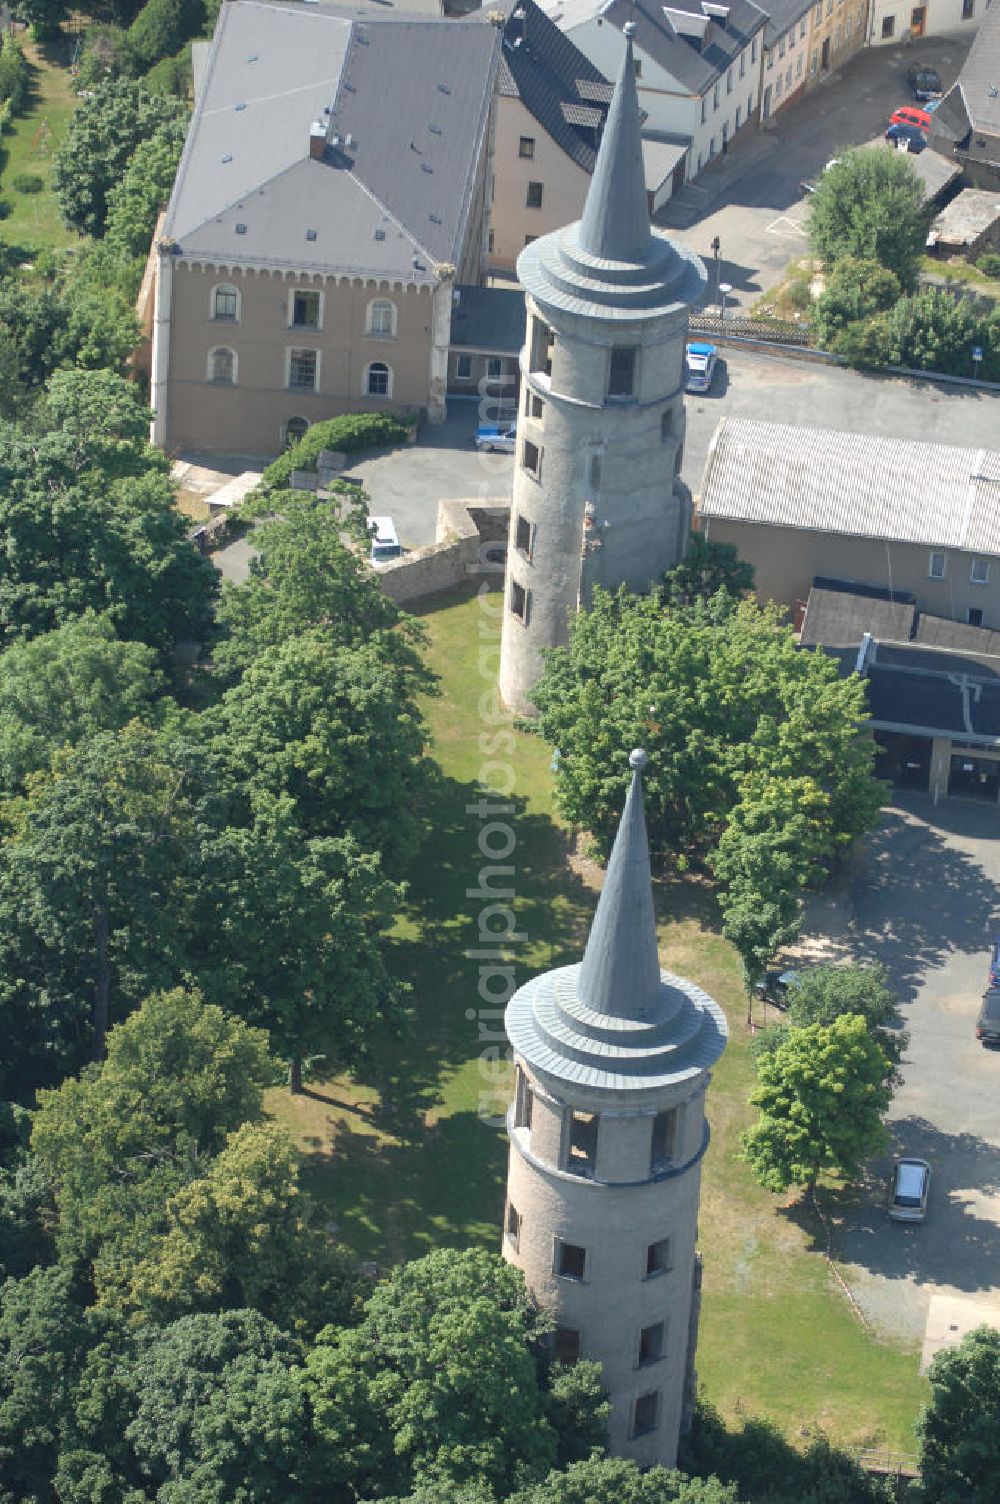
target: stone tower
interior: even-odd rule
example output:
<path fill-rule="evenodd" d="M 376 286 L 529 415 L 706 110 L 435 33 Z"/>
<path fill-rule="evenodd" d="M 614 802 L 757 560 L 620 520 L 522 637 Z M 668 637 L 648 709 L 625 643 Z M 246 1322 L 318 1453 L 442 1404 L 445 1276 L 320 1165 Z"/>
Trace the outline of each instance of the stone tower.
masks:
<path fill-rule="evenodd" d="M 696 1245 L 701 1163 L 710 1136 L 703 1106 L 711 1068 L 726 1044 L 727 1025 L 720 1007 L 693 983 L 660 970 L 641 784 L 645 753 L 631 754 L 632 782 L 582 963 L 543 973 L 517 990 L 506 1009 L 506 1027 L 516 1063 L 516 1094 L 508 1119 L 510 1150 L 503 1247 L 505 1259 L 522 1270 L 535 1299 L 556 1317 L 555 1355 L 599 1361 L 612 1402 L 611 1451 L 641 1464 L 674 1464 L 678 1438 L 692 1403 L 701 1270 Z"/>
<path fill-rule="evenodd" d="M 530 692 L 541 671 L 540 649 L 567 642 L 569 616 L 588 600 L 593 586 L 644 588 L 678 562 L 686 543 L 690 511 L 688 495 L 679 478 L 684 436 L 684 351 L 690 307 L 703 295 L 706 274 L 699 258 L 650 228 L 631 38 L 634 24 L 625 24 L 625 51 L 581 221 L 529 243 L 517 261 L 518 277 L 526 290 L 527 330 L 521 357 L 522 385 L 509 540 L 499 684 L 505 703 L 520 714 L 532 713 Z"/>

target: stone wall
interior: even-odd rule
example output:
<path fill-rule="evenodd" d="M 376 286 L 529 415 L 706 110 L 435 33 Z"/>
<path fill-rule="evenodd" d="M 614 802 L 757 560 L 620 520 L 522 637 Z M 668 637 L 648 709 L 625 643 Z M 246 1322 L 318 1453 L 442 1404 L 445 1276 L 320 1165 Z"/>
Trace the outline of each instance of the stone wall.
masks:
<path fill-rule="evenodd" d="M 405 556 L 381 567 L 378 572 L 383 591 L 400 605 L 457 587 L 472 575 L 494 573 L 502 579 L 509 517 L 509 503 L 498 500 L 487 504 L 458 499 L 439 502 L 435 542 L 412 551 Z"/>

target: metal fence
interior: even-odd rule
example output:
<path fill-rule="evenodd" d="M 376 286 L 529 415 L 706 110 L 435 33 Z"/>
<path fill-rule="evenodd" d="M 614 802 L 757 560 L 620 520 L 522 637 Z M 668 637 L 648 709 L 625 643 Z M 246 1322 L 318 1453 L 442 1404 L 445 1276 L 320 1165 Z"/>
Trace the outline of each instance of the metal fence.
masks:
<path fill-rule="evenodd" d="M 760 319 L 736 315 L 723 318 L 698 312 L 690 318 L 690 332 L 696 335 L 712 335 L 751 339 L 782 345 L 811 346 L 814 342 L 808 322 L 782 319 Z"/>

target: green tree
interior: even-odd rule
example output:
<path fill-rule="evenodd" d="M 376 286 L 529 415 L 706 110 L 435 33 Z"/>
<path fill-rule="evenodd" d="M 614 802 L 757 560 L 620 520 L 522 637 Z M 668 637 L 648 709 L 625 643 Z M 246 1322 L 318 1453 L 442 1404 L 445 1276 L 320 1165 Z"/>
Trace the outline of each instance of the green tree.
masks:
<path fill-rule="evenodd" d="M 77 109 L 54 158 L 53 185 L 66 224 L 84 233 L 100 237 L 105 229 L 108 193 L 121 181 L 135 149 L 169 121 L 182 120 L 186 111 L 179 101 L 147 93 L 139 84 L 121 79 L 99 83 Z"/>
<path fill-rule="evenodd" d="M 220 1152 L 232 1131 L 261 1117 L 263 1087 L 275 1078 L 265 1035 L 203 1000 L 198 993 L 177 990 L 148 997 L 132 1016 L 109 1032 L 107 1059 L 41 1095 L 31 1134 L 32 1151 L 53 1188 L 58 1216 L 58 1243 L 62 1255 L 86 1265 L 100 1258 L 103 1249 L 128 1243 L 134 1225 L 161 1227 L 166 1198 L 196 1175 L 205 1160 Z"/>
<path fill-rule="evenodd" d="M 96 732 L 121 730 L 132 719 L 148 717 L 166 687 L 152 649 L 143 644 L 120 641 L 109 618 L 89 611 L 28 642 L 16 644 L 0 655 L 0 794 L 23 792 L 26 776 L 46 768 L 57 748 L 75 744 Z"/>
<path fill-rule="evenodd" d="M 31 778 L 27 799 L 8 807 L 12 828 L 0 874 L 0 1009 L 21 1050 L 6 1060 L 16 1090 L 37 1081 L 47 1054 L 67 1053 L 75 1065 L 87 1044 L 94 1058 L 102 1057 L 108 1025 L 130 1012 L 150 989 L 177 981 L 183 972 L 189 907 L 196 877 L 196 801 L 191 798 L 188 770 L 158 753 L 152 733 L 135 722 L 120 733 L 102 732 L 55 757 L 51 772 Z"/>
<path fill-rule="evenodd" d="M 546 1374 L 546 1415 L 557 1436 L 557 1466 L 563 1466 L 605 1451 L 607 1446 L 607 1427 L 612 1407 L 603 1386 L 601 1364 L 579 1361 L 572 1364 L 553 1363 Z"/>
<path fill-rule="evenodd" d="M 31 81 L 30 73 L 20 44 L 9 31 L 3 37 L 0 47 L 0 103 L 8 101 L 11 115 L 20 113 L 28 95 Z"/>
<path fill-rule="evenodd" d="M 96 1267 L 99 1301 L 158 1324 L 194 1311 L 222 1311 L 235 1307 L 250 1307 L 283 1327 L 310 1334 L 329 1322 L 349 1318 L 356 1289 L 348 1265 L 316 1222 L 312 1203 L 299 1186 L 298 1156 L 285 1131 L 277 1125 L 246 1122 L 234 1132 L 202 1174 L 176 1190 L 167 1205 L 163 1231 L 146 1241 L 144 1253 L 132 1263 L 128 1250 L 116 1249 Z"/>
<path fill-rule="evenodd" d="M 813 251 L 831 265 L 846 256 L 877 262 L 893 273 L 904 289 L 914 286 L 932 212 L 924 203 L 922 184 L 911 163 L 901 154 L 878 147 L 847 150 L 820 178 L 811 200 L 807 227 Z"/>
<path fill-rule="evenodd" d="M 205 12 L 203 0 L 147 0 L 127 31 L 127 46 L 137 72 L 144 72 L 162 59 L 175 54 L 186 41 L 200 32 L 204 26 Z"/>
<path fill-rule="evenodd" d="M 327 1053 L 348 1066 L 365 1057 L 374 1037 L 400 1024 L 403 987 L 389 976 L 385 960 L 386 934 L 395 920 L 403 890 L 383 877 L 379 857 L 362 850 L 352 838 L 308 838 L 294 821 L 287 800 L 262 800 L 252 828 L 226 827 L 209 838 L 201 856 L 204 875 L 199 902 L 199 942 L 193 961 L 206 989 L 224 1005 L 268 1029 L 274 1051 L 289 1064 L 293 1092 L 301 1089 L 303 1060 Z"/>
<path fill-rule="evenodd" d="M 735 1485 L 722 1483 L 718 1478 L 693 1479 L 680 1472 L 656 1466 L 644 1472 L 631 1460 L 597 1457 L 572 1463 L 565 1471 L 553 1471 L 543 1482 L 513 1496 L 509 1504 L 739 1504 Z"/>
<path fill-rule="evenodd" d="M 62 1433 L 74 1401 L 74 1387 L 95 1334 L 75 1296 L 71 1274 L 61 1267 L 38 1268 L 21 1280 L 9 1279 L 0 1286 L 0 1478 L 8 1499 L 27 1500 L 51 1500 L 51 1484 Z"/>
<path fill-rule="evenodd" d="M 940 1351 L 934 1358 L 928 1374 L 932 1394 L 917 1423 L 921 1465 L 922 1495 L 932 1504 L 991 1504 L 995 1500 L 1000 1469 L 1000 1330 L 984 1325 L 966 1334 L 957 1346 Z"/>
<path fill-rule="evenodd" d="M 65 0 L 17 0 L 15 11 L 18 17 L 32 26 L 40 40 L 47 40 L 59 35 L 62 22 L 69 16 L 69 7 Z"/>
<path fill-rule="evenodd" d="M 171 121 L 137 147 L 120 182 L 112 187 L 108 194 L 107 242 L 128 256 L 137 257 L 147 254 L 159 213 L 169 198 L 183 145 L 184 135 L 182 122 Z"/>
<path fill-rule="evenodd" d="M 163 1328 L 147 1325 L 128 1340 L 95 1347 L 79 1381 L 75 1428 L 63 1446 L 55 1482 L 60 1504 L 92 1504 L 102 1501 L 175 1501 L 179 1504 L 298 1504 L 306 1497 L 301 1478 L 309 1447 L 309 1428 L 296 1343 L 277 1327 L 249 1309 L 184 1317 Z"/>
<path fill-rule="evenodd" d="M 864 1160 L 879 1150 L 886 1142 L 882 1119 L 891 1099 L 891 1063 L 861 1016 L 849 1015 L 837 1017 L 828 1027 L 817 1024 L 790 1030 L 778 1048 L 757 1058 L 758 1084 L 749 1099 L 761 1116 L 743 1138 L 743 1154 L 757 1180 L 771 1190 L 782 1191 L 795 1184 L 813 1191 L 821 1173 L 830 1171 L 847 1178 L 857 1175 Z"/>
<path fill-rule="evenodd" d="M 800 971 L 797 985 L 790 990 L 786 1018 L 789 1025 L 802 1028 L 816 1023 L 827 1027 L 843 1015 L 860 1015 L 895 1067 L 908 1041 L 906 1034 L 895 1029 L 896 1001 L 887 984 L 887 974 L 883 965 L 877 963 L 872 965 L 824 966 L 809 966 Z"/>
<path fill-rule="evenodd" d="M 243 824 L 258 800 L 291 799 L 295 820 L 308 838 L 354 836 L 364 849 L 380 852 L 390 875 L 413 851 L 419 836 L 418 810 L 426 776 L 422 758 L 425 728 L 407 677 L 399 674 L 373 641 L 351 648 L 333 646 L 325 630 L 310 630 L 262 651 L 235 686 L 227 692 L 217 712 L 217 751 L 236 806 L 246 811 L 235 822 Z"/>
<path fill-rule="evenodd" d="M 539 1318 L 530 1303 L 522 1276 L 496 1256 L 480 1252 L 442 1250 L 398 1268 L 368 1299 L 362 1324 L 354 1330 L 324 1332 L 305 1361 L 317 1439 L 316 1474 L 330 1491 L 349 1485 L 359 1497 L 449 1482 L 488 1485 L 502 1495 L 521 1477 L 544 1477 L 555 1458 L 556 1438 L 547 1418 L 533 1345 L 539 1335 Z"/>
<path fill-rule="evenodd" d="M 988 381 L 1000 377 L 1000 315 L 994 310 L 987 312 L 982 303 L 970 298 L 957 298 L 944 288 L 927 288 L 899 301 L 886 315 L 883 323 L 886 362 L 918 369 L 966 376 L 977 374 Z M 983 359 L 975 371 L 972 360 L 972 349 L 978 346 L 983 350 Z"/>
<path fill-rule="evenodd" d="M 736 601 L 754 589 L 754 567 L 740 558 L 734 545 L 715 542 L 694 531 L 689 536 L 683 560 L 664 576 L 664 598 L 667 604 L 676 608 L 689 607 L 700 601 L 711 601 L 721 590 Z"/>
<path fill-rule="evenodd" d="M 844 331 L 890 308 L 899 299 L 901 290 L 898 278 L 878 261 L 846 255 L 834 262 L 827 276 L 824 291 L 816 301 L 812 314 L 812 328 L 818 342 L 823 348 L 839 352 Z"/>

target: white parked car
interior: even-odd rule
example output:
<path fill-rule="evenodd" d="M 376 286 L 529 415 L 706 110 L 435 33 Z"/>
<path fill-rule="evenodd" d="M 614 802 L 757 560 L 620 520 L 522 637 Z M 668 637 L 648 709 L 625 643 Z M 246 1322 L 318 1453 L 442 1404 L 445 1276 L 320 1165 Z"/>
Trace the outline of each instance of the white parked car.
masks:
<path fill-rule="evenodd" d="M 385 516 L 370 516 L 368 520 L 368 529 L 372 540 L 370 558 L 373 566 L 377 567 L 401 556 L 402 551 L 395 525 L 391 517 Z"/>

